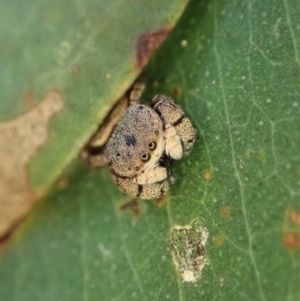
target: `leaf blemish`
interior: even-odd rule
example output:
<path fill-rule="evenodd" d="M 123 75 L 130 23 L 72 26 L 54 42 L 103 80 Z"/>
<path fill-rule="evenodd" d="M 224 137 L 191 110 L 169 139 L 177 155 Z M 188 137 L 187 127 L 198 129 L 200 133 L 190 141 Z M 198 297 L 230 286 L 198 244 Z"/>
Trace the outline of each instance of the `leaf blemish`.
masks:
<path fill-rule="evenodd" d="M 50 118 L 57 112 L 63 108 L 63 101 L 61 95 L 56 91 L 50 91 L 41 102 L 25 114 L 10 121 L 0 122 L 0 160 L 1 164 L 0 177 L 0 237 L 4 236 L 10 229 L 14 225 L 27 214 L 38 197 L 34 191 L 30 184 L 27 167 L 30 161 L 36 154 L 41 146 L 46 143 L 48 136 L 48 126 Z"/>
<path fill-rule="evenodd" d="M 218 235 L 214 237 L 214 241 L 217 246 L 221 246 L 224 242 L 225 241 L 224 236 L 220 234 L 221 235 Z"/>
<path fill-rule="evenodd" d="M 300 226 L 300 211 L 292 210 L 291 209 L 288 213 L 289 218 L 295 225 Z"/>
<path fill-rule="evenodd" d="M 182 226 L 175 226 L 171 228 L 170 238 L 171 242 L 171 250 L 173 262 L 177 270 L 180 274 L 184 282 L 190 282 L 194 283 L 201 275 L 202 270 L 209 262 L 206 252 L 205 247 L 209 234 L 208 230 L 200 226 L 197 221 L 193 221 L 190 225 Z"/>
<path fill-rule="evenodd" d="M 178 98 L 182 93 L 181 89 L 178 87 L 174 87 L 172 90 L 171 95 L 174 97 Z"/>
<path fill-rule="evenodd" d="M 61 178 L 57 183 L 57 187 L 60 189 L 64 189 L 68 187 L 69 183 L 68 179 L 65 177 Z"/>
<path fill-rule="evenodd" d="M 34 102 L 34 98 L 32 93 L 30 92 L 28 92 L 23 95 L 23 99 L 24 103 L 28 106 L 32 105 Z"/>
<path fill-rule="evenodd" d="M 208 171 L 205 171 L 204 175 L 204 179 L 206 180 L 210 180 L 212 176 L 212 172 L 210 170 L 206 170 Z"/>
<path fill-rule="evenodd" d="M 221 208 L 221 213 L 222 217 L 227 218 L 230 216 L 230 209 L 228 207 L 225 207 Z"/>
<path fill-rule="evenodd" d="M 283 239 L 284 243 L 287 248 L 287 249 L 291 250 L 291 251 L 296 249 L 300 247 L 300 236 L 296 233 L 289 231 L 285 231 L 283 235 Z"/>
<path fill-rule="evenodd" d="M 137 199 L 133 199 L 128 201 L 127 201 L 120 206 L 119 209 L 122 211 L 127 211 L 127 210 L 131 212 L 135 217 L 139 215 L 141 211 L 139 207 L 139 203 L 138 203 Z"/>
<path fill-rule="evenodd" d="M 246 155 L 248 159 L 249 158 L 253 157 L 257 160 L 264 165 L 266 164 L 266 156 L 265 152 L 261 151 L 257 151 L 252 148 L 248 148 L 246 151 Z"/>
<path fill-rule="evenodd" d="M 167 37 L 171 30 L 172 29 L 167 27 L 154 31 L 150 31 L 143 34 L 138 37 L 136 45 L 136 58 L 137 66 L 138 70 L 141 70 L 147 63 L 151 55 L 159 46 L 165 39 Z"/>
<path fill-rule="evenodd" d="M 220 276 L 219 279 L 219 286 L 222 287 L 224 286 L 225 281 L 225 277 L 224 276 Z"/>
<path fill-rule="evenodd" d="M 160 199 L 158 199 L 154 200 L 155 204 L 160 207 L 161 206 L 165 205 L 168 200 L 167 195 L 162 196 Z"/>

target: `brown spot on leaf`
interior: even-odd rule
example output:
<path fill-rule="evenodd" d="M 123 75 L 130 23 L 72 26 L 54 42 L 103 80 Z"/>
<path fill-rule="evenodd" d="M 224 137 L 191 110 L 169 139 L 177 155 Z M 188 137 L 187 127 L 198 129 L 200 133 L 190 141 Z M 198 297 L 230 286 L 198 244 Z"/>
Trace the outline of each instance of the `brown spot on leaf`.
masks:
<path fill-rule="evenodd" d="M 63 107 L 63 102 L 60 94 L 56 91 L 50 91 L 42 101 L 28 112 L 21 116 L 9 121 L 4 122 L 0 122 L 0 163 L 1 161 L 0 171 L 0 238 L 6 235 L 10 229 L 22 219 L 28 212 L 38 197 L 32 188 L 29 181 L 29 176 L 27 168 L 30 161 L 36 154 L 40 147 L 47 142 L 48 134 L 48 124 L 51 117 Z"/>
<path fill-rule="evenodd" d="M 34 97 L 32 93 L 30 92 L 28 92 L 23 95 L 23 99 L 24 103 L 28 106 L 32 105 L 34 102 Z"/>
<path fill-rule="evenodd" d="M 208 171 L 205 171 L 204 175 L 204 179 L 207 180 L 209 180 L 212 176 L 212 172 L 210 170 L 206 170 Z"/>
<path fill-rule="evenodd" d="M 160 207 L 166 204 L 167 200 L 168 200 L 167 195 L 162 196 L 161 198 L 154 200 L 155 204 L 159 206 Z"/>
<path fill-rule="evenodd" d="M 218 235 L 214 237 L 214 241 L 217 246 L 221 246 L 224 242 L 224 236 L 222 235 Z"/>
<path fill-rule="evenodd" d="M 136 198 L 131 200 L 127 201 L 120 206 L 120 210 L 124 211 L 128 210 L 129 211 L 134 215 L 132 216 L 137 216 L 139 215 L 141 210 L 140 211 L 139 205 Z"/>
<path fill-rule="evenodd" d="M 159 86 L 159 82 L 156 80 L 154 80 L 153 83 L 153 87 L 156 88 Z"/>
<path fill-rule="evenodd" d="M 289 218 L 295 225 L 300 226 L 300 211 L 293 210 L 293 211 L 291 210 L 288 212 L 288 216 Z"/>
<path fill-rule="evenodd" d="M 225 207 L 221 208 L 221 215 L 226 218 L 228 218 L 230 215 L 230 209 L 228 207 Z"/>
<path fill-rule="evenodd" d="M 68 179 L 64 177 L 62 178 L 57 182 L 57 186 L 59 189 L 63 189 L 67 188 L 67 187 L 69 183 Z"/>
<path fill-rule="evenodd" d="M 171 93 L 173 97 L 177 97 L 176 98 L 180 96 L 182 92 L 180 88 L 179 87 L 175 87 L 173 88 Z"/>
<path fill-rule="evenodd" d="M 167 37 L 171 30 L 170 28 L 162 28 L 162 29 L 155 31 L 150 31 L 143 34 L 138 37 L 136 45 L 136 54 L 137 68 L 140 70 L 146 65 L 151 55 L 159 46 L 165 39 Z"/>
<path fill-rule="evenodd" d="M 296 233 L 289 231 L 287 231 L 283 233 L 283 240 L 286 247 L 290 250 L 294 250 L 299 247 L 300 247 L 300 236 Z"/>

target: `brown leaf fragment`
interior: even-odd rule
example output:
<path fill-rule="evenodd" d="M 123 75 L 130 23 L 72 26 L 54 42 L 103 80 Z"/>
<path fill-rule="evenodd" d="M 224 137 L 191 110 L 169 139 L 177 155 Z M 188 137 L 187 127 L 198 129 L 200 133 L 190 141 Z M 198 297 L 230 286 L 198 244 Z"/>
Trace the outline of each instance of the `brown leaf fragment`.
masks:
<path fill-rule="evenodd" d="M 143 34 L 138 37 L 136 45 L 136 56 L 137 66 L 138 70 L 141 70 L 147 63 L 151 55 L 160 45 L 165 39 L 167 37 L 171 30 L 170 28 L 164 28 L 154 31 L 150 31 Z"/>
<path fill-rule="evenodd" d="M 50 91 L 40 103 L 23 115 L 12 120 L 4 122 L 0 122 L 0 239 L 8 233 L 12 227 L 18 223 L 20 219 L 24 218 L 38 197 L 29 182 L 29 176 L 27 168 L 30 161 L 38 151 L 40 147 L 44 145 L 48 138 L 48 126 L 50 118 L 57 112 L 63 108 L 63 102 L 60 94 L 56 91 Z"/>

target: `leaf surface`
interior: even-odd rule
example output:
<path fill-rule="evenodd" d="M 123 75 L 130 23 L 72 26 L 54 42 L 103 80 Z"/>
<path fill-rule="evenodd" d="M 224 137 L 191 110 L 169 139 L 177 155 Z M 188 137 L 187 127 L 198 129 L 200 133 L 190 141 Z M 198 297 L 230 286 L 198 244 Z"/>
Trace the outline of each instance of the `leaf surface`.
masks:
<path fill-rule="evenodd" d="M 1 72 L 0 76 L 1 88 L 0 115 L 0 161 L 4 162 L 1 167 L 0 176 L 0 238 L 27 213 L 35 202 L 43 196 L 69 163 L 75 158 L 116 101 L 124 94 L 145 65 L 152 53 L 167 36 L 180 16 L 186 4 L 180 0 L 154 1 L 142 2 L 129 0 L 75 1 L 65 1 L 55 0 L 50 2 L 32 1 L 26 4 L 16 0 L 9 1 L 2 0 L 0 15 L 0 56 Z"/>
<path fill-rule="evenodd" d="M 192 1 L 175 29 L 144 71 L 141 77 L 148 80 L 147 100 L 157 93 L 173 95 L 192 121 L 201 137 L 189 157 L 173 165 L 172 170 L 177 179 L 170 191 L 165 203 L 160 207 L 151 202 L 139 202 L 140 212 L 136 218 L 119 207 L 128 199 L 120 194 L 109 178 L 107 169 L 95 173 L 77 165 L 66 175 L 69 185 L 65 189 L 59 188 L 40 204 L 1 259 L 0 271 L 0 294 L 3 300 L 33 300 L 39 298 L 45 300 L 244 300 L 299 300 L 300 230 L 299 220 L 300 170 L 300 146 L 299 57 L 300 37 L 298 21 L 300 6 L 298 1 L 224 1 L 209 2 Z M 196 283 L 185 280 L 174 264 L 174 248 L 181 249 L 177 262 L 188 258 L 186 238 L 174 233 L 175 226 L 190 227 L 209 231 L 204 253 L 210 265 L 205 265 Z M 186 231 L 191 234 L 190 245 L 195 246 L 196 232 Z"/>

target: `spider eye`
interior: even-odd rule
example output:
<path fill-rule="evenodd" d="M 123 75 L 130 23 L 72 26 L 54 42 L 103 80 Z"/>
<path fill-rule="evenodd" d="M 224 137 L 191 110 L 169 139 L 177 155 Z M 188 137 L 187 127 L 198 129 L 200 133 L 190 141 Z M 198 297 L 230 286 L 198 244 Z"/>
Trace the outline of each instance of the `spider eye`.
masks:
<path fill-rule="evenodd" d="M 155 133 L 155 135 L 159 135 L 159 130 L 156 130 Z"/>
<path fill-rule="evenodd" d="M 155 150 L 157 146 L 156 142 L 154 141 L 150 142 L 148 145 L 148 149 L 151 151 Z"/>
<path fill-rule="evenodd" d="M 142 161 L 144 162 L 148 162 L 150 160 L 151 156 L 150 154 L 146 153 L 142 155 Z"/>
<path fill-rule="evenodd" d="M 137 171 L 141 168 L 138 166 L 136 166 L 135 169 Z"/>

